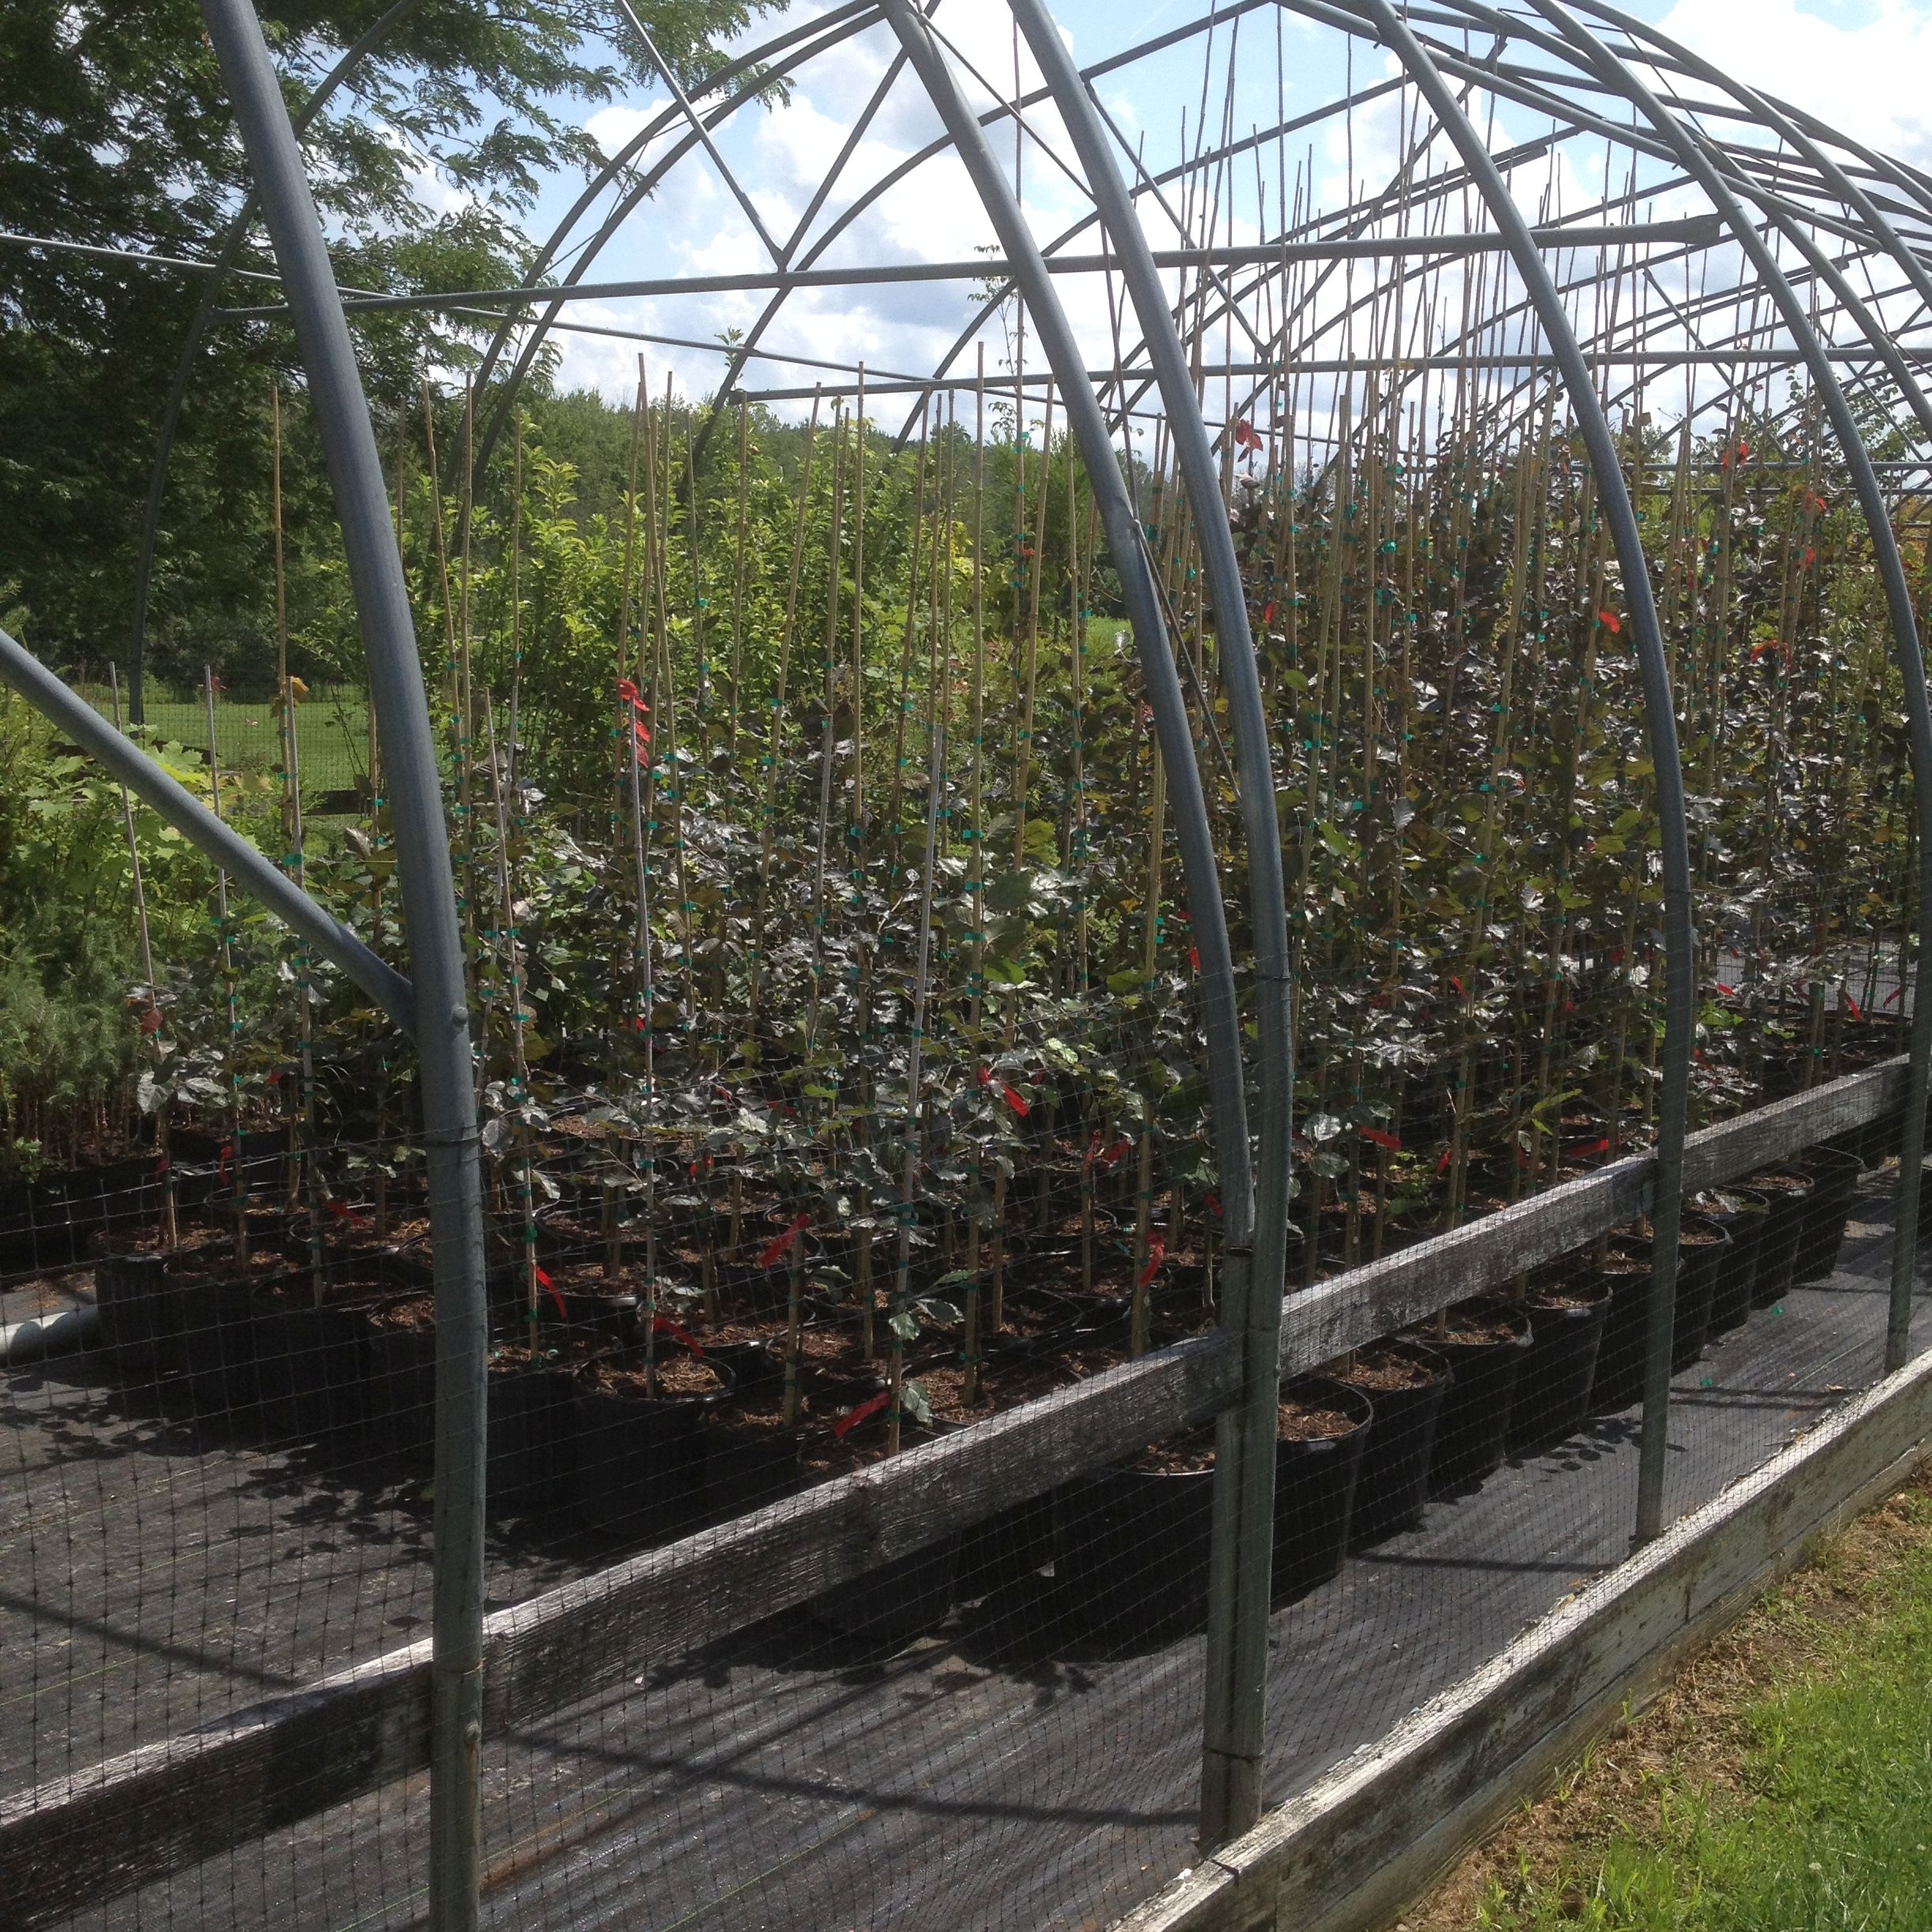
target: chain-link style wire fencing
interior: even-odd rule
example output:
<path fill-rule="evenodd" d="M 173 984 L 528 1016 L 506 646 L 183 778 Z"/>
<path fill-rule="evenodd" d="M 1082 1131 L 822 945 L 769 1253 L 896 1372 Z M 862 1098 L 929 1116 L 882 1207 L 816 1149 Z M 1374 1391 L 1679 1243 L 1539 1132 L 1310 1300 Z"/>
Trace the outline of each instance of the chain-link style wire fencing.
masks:
<path fill-rule="evenodd" d="M 431 466 L 393 511 L 432 675 L 483 1121 L 489 1484 L 481 1769 L 483 1922 L 516 1927 L 1107 1925 L 1198 1857 L 1218 1417 L 1235 1402 L 1228 1250 L 1167 780 L 1089 480 L 1023 367 L 990 414 L 983 384 L 924 395 L 902 447 L 832 395 L 807 429 L 645 398 L 594 645 L 568 677 L 542 655 L 512 424 L 459 547 L 458 491 Z M 1636 1521 L 1664 1044 L 1654 773 L 1604 492 L 1500 270 L 1320 296 L 1335 265 L 1284 251 L 1249 291 L 1310 364 L 1344 348 L 1319 401 L 1285 357 L 1246 372 L 1219 453 L 1274 744 L 1294 945 L 1294 1189 L 1278 1417 L 1263 1796 L 1277 1803 L 1382 1735 L 1625 1557 Z M 429 1632 L 438 1357 L 420 1098 L 391 1032 L 312 955 L 210 894 L 205 939 L 143 977 L 135 1125 L 34 1143 L 0 1186 L 8 1486 L 0 1629 L 0 1868 L 26 1923 L 77 1926 L 392 1926 L 429 1911 Z M 1720 1494 L 1883 1368 L 1900 1228 L 1914 801 L 1895 665 L 1852 481 L 1820 431 L 1814 398 L 1752 372 L 1667 439 L 1642 410 L 1619 421 L 1682 701 L 1699 941 L 1693 1134 L 1671 1350 L 1664 1517 Z M 144 731 L 380 951 L 399 957 L 395 828 L 370 782 L 367 710 L 347 694 L 148 693 Z M 1222 648 L 1191 506 L 1157 443 L 1125 465 L 1166 625 L 1251 1014 L 1250 918 Z M 1443 186 L 1407 97 L 1398 180 L 1380 208 L 1406 247 L 1452 209 L 1465 240 L 1493 241 L 1462 174 Z M 1383 385 L 1402 317 L 1462 313 L 1433 393 Z M 1193 348 L 1232 315 L 1218 281 L 1196 284 Z M 137 906 L 152 821 L 129 810 Z"/>

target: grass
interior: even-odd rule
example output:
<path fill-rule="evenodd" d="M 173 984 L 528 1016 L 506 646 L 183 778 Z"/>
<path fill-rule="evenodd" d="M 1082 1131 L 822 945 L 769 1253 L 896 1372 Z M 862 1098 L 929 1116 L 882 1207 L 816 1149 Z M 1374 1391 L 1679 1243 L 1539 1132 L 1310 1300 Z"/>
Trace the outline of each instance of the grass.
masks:
<path fill-rule="evenodd" d="M 1658 1705 L 1593 1750 L 1554 1795 L 1526 1809 L 1400 1924 L 1406 1932 L 1922 1932 L 1932 1924 L 1932 1485 L 1923 1477 L 1859 1524 L 1686 1672 Z"/>
<path fill-rule="evenodd" d="M 359 694 L 313 694 L 296 706 L 298 749 L 304 794 L 352 788 L 367 762 L 367 706 Z M 215 706 L 216 742 L 225 769 L 265 774 L 279 765 L 279 748 L 271 700 L 244 701 L 219 697 Z M 174 739 L 187 747 L 206 752 L 207 722 L 202 700 L 178 702 L 150 698 L 145 706 L 147 725 L 165 739 Z M 104 715 L 111 715 L 111 702 L 104 691 L 88 694 Z"/>

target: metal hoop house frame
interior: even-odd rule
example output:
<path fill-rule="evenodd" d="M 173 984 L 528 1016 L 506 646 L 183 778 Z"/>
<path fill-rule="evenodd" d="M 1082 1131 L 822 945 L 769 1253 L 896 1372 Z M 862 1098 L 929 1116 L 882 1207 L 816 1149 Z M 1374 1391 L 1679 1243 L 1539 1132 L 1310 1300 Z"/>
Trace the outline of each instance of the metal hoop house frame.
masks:
<path fill-rule="evenodd" d="M 305 122 L 420 2 L 397 0 L 328 76 L 292 126 L 249 0 L 203 0 L 254 170 L 256 188 L 209 271 L 169 399 L 148 492 L 133 632 L 136 718 L 148 583 L 183 401 L 210 331 L 254 315 L 293 316 L 316 409 L 361 617 L 393 809 L 412 950 L 407 988 L 6 639 L 0 672 L 348 971 L 414 1035 L 422 1073 L 436 1224 L 439 1424 L 429 1758 L 433 1769 L 432 1917 L 440 1932 L 476 1921 L 478 1741 L 482 1720 L 482 1375 L 486 1346 L 469 1016 L 428 713 L 399 561 L 348 325 L 357 313 L 414 305 L 494 323 L 477 378 L 480 465 L 508 421 L 519 388 L 559 330 L 710 349 L 691 338 L 571 320 L 572 304 L 732 291 L 762 298 L 754 324 L 721 352 L 715 391 L 779 407 L 818 394 L 906 398 L 972 386 L 965 365 L 1009 296 L 1031 323 L 1048 369 L 1010 384 L 1022 414 L 1050 379 L 1068 411 L 1119 575 L 1168 774 L 1202 976 L 1215 1145 L 1229 1206 L 1228 1353 L 1219 1412 L 1202 1840 L 1211 1848 L 1252 1825 L 1260 1810 L 1273 1458 L 1294 1087 L 1275 769 L 1223 493 L 1216 429 L 1237 420 L 1327 460 L 1311 398 L 1372 374 L 1383 405 L 1425 418 L 1444 388 L 1474 399 L 1488 440 L 1504 445 L 1553 404 L 1567 408 L 1608 518 L 1639 664 L 1655 774 L 1668 966 L 1654 1192 L 1658 1275 L 1651 1305 L 1637 1541 L 1661 1528 L 1676 1241 L 1695 998 L 1690 852 L 1670 668 L 1612 412 L 1640 409 L 1661 388 L 1694 421 L 1800 376 L 1823 410 L 1868 526 L 1902 676 L 1912 754 L 1920 919 L 1888 1366 L 1903 1362 L 1913 1284 L 1932 1027 L 1932 709 L 1891 500 L 1916 473 L 1873 459 L 1857 410 L 1878 399 L 1932 433 L 1932 179 L 1767 98 L 1597 0 L 1237 0 L 1076 69 L 1042 0 L 1007 0 L 1041 83 L 1017 99 L 1002 97 L 946 37 L 949 8 L 851 0 L 777 33 L 646 118 L 535 249 L 527 286 L 370 298 L 336 288 L 301 168 Z M 1246 849 L 1252 959 L 1237 960 L 1230 931 L 1171 640 L 1146 555 L 1129 470 L 1116 460 L 1151 418 L 1171 441 L 1203 556 L 1224 675 Z M 1215 137 L 1197 121 L 1193 152 L 1150 170 L 1105 103 L 1135 70 L 1216 36 L 1264 35 L 1279 59 L 1284 17 L 1343 37 L 1376 77 L 1309 111 Z M 872 77 L 837 151 L 789 230 L 773 231 L 720 141 L 773 75 L 859 62 Z M 785 333 L 815 293 L 984 278 L 987 299 L 928 369 L 845 369 L 807 354 Z M 711 170 L 746 216 L 769 264 L 709 277 L 597 281 L 594 271 L 683 167 Z M 964 167 L 1002 253 L 936 264 L 881 258 L 867 250 L 891 195 L 923 170 Z M 1345 206 L 1290 208 L 1286 156 L 1357 114 L 1393 116 L 1414 129 L 1408 159 Z M 1365 342 L 1376 275 L 1462 265 L 1461 318 L 1418 300 L 1391 339 Z M 1038 242 L 994 136 L 1073 182 L 1086 207 Z M 223 308 L 260 207 L 287 305 Z M 869 177 L 867 135 L 915 89 L 940 131 Z M 1601 157 L 1601 193 L 1522 212 L 1586 150 Z M 1099 284 L 1113 320 L 1098 356 L 1070 321 L 1066 291 Z M 1236 239 L 1237 166 L 1252 168 L 1263 229 Z M 1606 273 L 1641 267 L 1632 311 L 1604 302 Z M 1243 1056 L 1237 983 L 1259 1017 L 1252 1056 Z M 765 365 L 804 371 L 811 386 L 758 384 Z M 612 36 L 643 31 L 620 0 Z"/>

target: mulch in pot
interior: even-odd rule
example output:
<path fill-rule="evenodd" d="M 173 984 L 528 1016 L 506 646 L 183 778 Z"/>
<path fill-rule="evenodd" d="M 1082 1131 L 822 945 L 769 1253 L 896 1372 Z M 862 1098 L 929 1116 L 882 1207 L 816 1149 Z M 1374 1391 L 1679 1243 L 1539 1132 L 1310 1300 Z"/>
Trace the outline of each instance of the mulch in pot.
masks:
<path fill-rule="evenodd" d="M 1376 1413 L 1370 1398 L 1359 1389 L 1329 1378 L 1304 1376 L 1284 1383 L 1278 1407 L 1273 1569 L 1274 1593 L 1277 1602 L 1298 1599 L 1339 1574 L 1347 1548 L 1364 1451 L 1372 1436 Z"/>
<path fill-rule="evenodd" d="M 732 1389 L 729 1372 L 721 1363 L 674 1345 L 650 1357 L 639 1348 L 594 1357 L 577 1366 L 573 1379 L 574 1494 L 578 1514 L 593 1527 L 630 1541 L 661 1542 L 690 1531 L 702 1513 L 706 1451 L 699 1431 L 705 1413 L 724 1405 Z"/>
<path fill-rule="evenodd" d="M 1452 1377 L 1449 1361 L 1428 1347 L 1410 1340 L 1384 1340 L 1357 1351 L 1350 1364 L 1334 1372 L 1335 1379 L 1367 1394 L 1376 1413 L 1373 1429 L 1365 1446 L 1351 1521 L 1350 1547 L 1361 1548 L 1414 1526 L 1425 1512 L 1437 1427 Z"/>
<path fill-rule="evenodd" d="M 1429 1482 L 1432 1492 L 1440 1494 L 1466 1489 L 1478 1484 L 1500 1465 L 1505 1454 L 1507 1431 L 1518 1376 L 1533 1342 L 1527 1312 L 1512 1303 L 1484 1297 L 1455 1305 L 1410 1336 L 1440 1354 L 1451 1366 L 1454 1380 L 1442 1403 L 1430 1458 Z"/>
<path fill-rule="evenodd" d="M 1611 1282 L 1586 1264 L 1579 1269 L 1554 1271 L 1532 1281 L 1522 1305 L 1531 1325 L 1531 1348 L 1519 1371 L 1509 1423 L 1507 1447 L 1512 1452 L 1533 1450 L 1565 1439 L 1579 1428 L 1586 1417 L 1612 1298 Z"/>

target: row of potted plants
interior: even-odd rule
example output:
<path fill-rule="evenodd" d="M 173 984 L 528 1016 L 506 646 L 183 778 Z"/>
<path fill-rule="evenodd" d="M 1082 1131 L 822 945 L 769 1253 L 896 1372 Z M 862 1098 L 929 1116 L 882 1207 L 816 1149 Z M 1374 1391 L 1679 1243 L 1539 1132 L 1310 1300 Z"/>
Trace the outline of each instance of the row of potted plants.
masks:
<path fill-rule="evenodd" d="M 538 1321 L 504 1297 L 489 1370 L 490 1497 L 506 1514 L 564 1513 L 634 1544 L 665 1541 L 882 1455 L 896 1421 L 901 1447 L 973 1422 L 1127 1358 L 1133 1346 L 1136 1297 L 1118 1236 L 1100 1215 L 1096 1267 L 1091 1199 L 1061 1227 L 1004 1254 L 1002 1317 L 968 1344 L 957 1308 L 937 1286 L 904 1324 L 896 1391 L 880 1319 L 869 1339 L 850 1300 L 794 1290 L 799 1245 L 773 1243 L 683 1304 L 642 1299 L 598 1257 L 575 1286 L 545 1276 Z M 1491 1296 L 1283 1387 L 1276 1574 L 1284 1593 L 1297 1594 L 1333 1575 L 1346 1549 L 1411 1526 L 1430 1497 L 1479 1484 L 1507 1455 L 1564 1438 L 1589 1414 L 1625 1410 L 1640 1397 L 1650 1269 L 1648 1226 L 1638 1222 Z M 314 1252 L 266 1208 L 239 1263 L 217 1203 L 208 1226 L 169 1252 L 155 1241 L 114 1243 L 95 1267 L 107 1349 L 125 1385 L 178 1391 L 195 1414 L 279 1440 L 314 1440 L 337 1451 L 427 1458 L 434 1413 L 434 1305 L 415 1249 L 366 1244 L 358 1267 L 340 1248 L 318 1273 Z M 1100 1629 L 1165 1633 L 1193 1621 L 1204 1603 L 1211 1431 L 1015 1509 L 817 1607 L 827 1620 L 871 1635 L 900 1634 L 942 1616 L 953 1597 L 1054 1567 L 1063 1598 Z M 1687 1368 L 1706 1342 L 1832 1267 L 1863 1163 L 1853 1150 L 1825 1146 L 1692 1202 L 1683 1222 L 1673 1367 Z M 1192 1250 L 1139 1286 L 1149 1342 L 1176 1339 L 1214 1319 Z"/>

